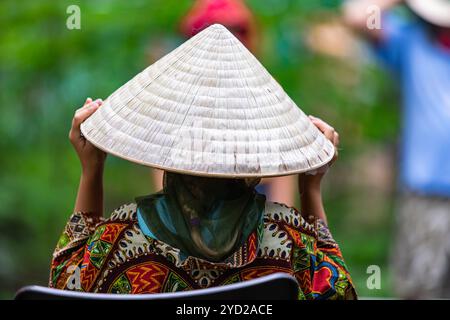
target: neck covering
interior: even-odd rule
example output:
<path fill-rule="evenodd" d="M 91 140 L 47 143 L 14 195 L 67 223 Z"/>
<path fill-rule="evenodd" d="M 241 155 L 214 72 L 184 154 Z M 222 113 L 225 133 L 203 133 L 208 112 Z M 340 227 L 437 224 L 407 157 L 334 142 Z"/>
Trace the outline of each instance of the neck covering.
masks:
<path fill-rule="evenodd" d="M 147 228 L 157 239 L 177 248 L 185 255 L 190 255 L 210 261 L 217 262 L 222 260 L 231 254 L 246 241 L 251 232 L 255 230 L 260 221 L 265 205 L 265 196 L 257 193 L 254 188 L 259 180 L 211 178 L 193 176 L 164 172 L 164 186 L 161 192 L 136 199 L 138 210 Z"/>

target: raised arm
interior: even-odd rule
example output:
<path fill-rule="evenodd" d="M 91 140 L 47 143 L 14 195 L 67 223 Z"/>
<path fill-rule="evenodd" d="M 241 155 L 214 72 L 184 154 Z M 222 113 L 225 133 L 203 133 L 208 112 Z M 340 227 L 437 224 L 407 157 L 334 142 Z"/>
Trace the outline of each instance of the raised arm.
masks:
<path fill-rule="evenodd" d="M 326 223 L 327 223 L 327 219 L 322 200 L 321 189 L 321 181 L 329 166 L 337 159 L 338 153 L 339 135 L 333 128 L 322 120 L 315 117 L 309 116 L 313 123 L 335 146 L 335 154 L 331 162 L 324 167 L 317 170 L 316 174 L 310 174 L 306 173 L 298 175 L 298 181 L 301 204 L 301 212 L 306 217 L 313 216 L 320 219 Z"/>
<path fill-rule="evenodd" d="M 367 22 L 371 14 L 375 13 L 372 8 L 378 8 L 380 13 L 382 13 L 392 7 L 404 1 L 402 0 L 347 0 L 344 4 L 342 9 L 343 11 L 343 19 L 346 25 L 347 25 L 355 31 L 360 34 L 373 41 L 380 41 L 382 37 L 382 33 L 380 29 L 371 29 L 367 27 Z"/>
<path fill-rule="evenodd" d="M 72 126 L 69 134 L 69 138 L 80 160 L 82 169 L 79 186 L 74 209 L 74 212 L 82 212 L 86 214 L 91 214 L 96 217 L 101 217 L 103 214 L 103 175 L 104 163 L 106 158 L 106 154 L 94 146 L 82 136 L 80 129 L 81 123 L 94 113 L 102 104 L 102 100 L 98 99 L 94 101 L 89 97 L 83 106 L 76 111 L 72 122 Z"/>

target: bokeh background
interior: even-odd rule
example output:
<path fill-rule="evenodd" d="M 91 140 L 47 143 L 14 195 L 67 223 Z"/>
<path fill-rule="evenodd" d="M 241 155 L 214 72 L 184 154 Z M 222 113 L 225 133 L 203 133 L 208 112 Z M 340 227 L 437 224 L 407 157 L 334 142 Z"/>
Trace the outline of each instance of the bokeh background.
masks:
<path fill-rule="evenodd" d="M 0 298 L 11 298 L 19 287 L 29 284 L 46 285 L 52 251 L 69 215 L 72 211 L 80 173 L 80 166 L 67 138 L 73 113 L 88 96 L 104 98 L 149 64 L 184 41 L 179 32 L 179 22 L 194 2 L 187 0 L 76 1 L 72 0 L 2 0 L 0 4 L 0 287 Z M 399 127 L 399 110 L 395 83 L 372 59 L 369 49 L 339 22 L 341 0 L 248 0 L 247 4 L 255 14 L 260 35 L 256 54 L 263 64 L 305 112 L 321 117 L 334 126 L 341 134 L 340 158 L 328 175 L 324 191 L 330 227 L 341 247 L 360 295 L 367 297 L 392 297 L 389 263 L 394 218 L 395 164 Z M 107 161 L 105 180 L 105 205 L 107 213 L 122 203 L 132 201 L 135 197 L 153 192 L 150 169 L 110 156 Z M 67 7 L 73 4 L 79 5 L 81 12 L 81 30 L 66 29 Z M 374 264 L 381 268 L 381 290 L 370 290 L 367 286 L 367 267 Z"/>

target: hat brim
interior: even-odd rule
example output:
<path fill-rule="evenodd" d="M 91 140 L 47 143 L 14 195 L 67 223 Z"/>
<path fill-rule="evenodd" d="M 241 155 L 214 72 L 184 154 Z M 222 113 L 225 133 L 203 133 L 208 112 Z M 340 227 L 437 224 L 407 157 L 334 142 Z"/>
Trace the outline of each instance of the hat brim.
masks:
<path fill-rule="evenodd" d="M 227 178 L 234 178 L 238 179 L 243 178 L 265 178 L 286 176 L 304 173 L 307 172 L 312 172 L 328 164 L 334 157 L 334 153 L 329 153 L 325 159 L 322 162 L 307 168 L 295 170 L 279 172 L 253 173 L 240 173 L 236 174 L 230 173 L 205 172 L 205 171 L 188 170 L 178 169 L 171 167 L 148 163 L 115 151 L 111 149 L 105 148 L 102 144 L 97 144 L 95 140 L 88 137 L 86 137 L 90 143 L 99 149 L 111 155 L 134 163 L 152 168 L 181 174 L 204 177 Z M 327 139 L 327 145 L 329 146 L 333 144 Z M 85 132 L 82 127 L 82 132 Z"/>
<path fill-rule="evenodd" d="M 105 152 L 136 163 L 163 170 L 200 176 L 236 178 L 284 176 L 314 170 L 326 164 L 334 157 L 335 147 L 299 108 L 255 57 L 223 26 L 213 24 L 144 70 L 118 89 L 106 99 L 101 107 L 81 125 L 81 130 L 86 139 Z"/>
<path fill-rule="evenodd" d="M 430 0 L 426 1 L 422 0 L 406 0 L 409 7 L 419 16 L 428 22 L 435 25 L 442 27 L 450 28 L 450 1 L 444 0 Z"/>

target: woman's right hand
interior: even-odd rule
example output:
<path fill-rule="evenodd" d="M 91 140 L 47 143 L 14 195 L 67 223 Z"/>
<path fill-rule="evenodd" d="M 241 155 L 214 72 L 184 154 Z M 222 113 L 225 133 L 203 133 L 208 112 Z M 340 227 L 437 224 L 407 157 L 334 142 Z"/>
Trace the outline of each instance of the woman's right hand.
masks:
<path fill-rule="evenodd" d="M 87 98 L 83 106 L 75 112 L 72 122 L 72 126 L 69 133 L 69 138 L 80 160 L 82 168 L 84 174 L 95 174 L 103 172 L 104 163 L 106 158 L 106 153 L 96 147 L 87 140 L 81 133 L 80 127 L 81 123 L 91 116 L 103 103 L 102 99 L 96 99 L 94 102 L 91 98 Z"/>

